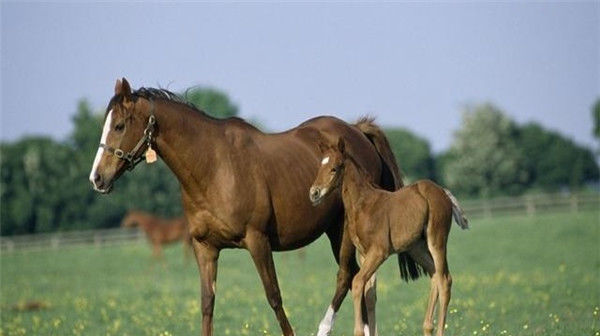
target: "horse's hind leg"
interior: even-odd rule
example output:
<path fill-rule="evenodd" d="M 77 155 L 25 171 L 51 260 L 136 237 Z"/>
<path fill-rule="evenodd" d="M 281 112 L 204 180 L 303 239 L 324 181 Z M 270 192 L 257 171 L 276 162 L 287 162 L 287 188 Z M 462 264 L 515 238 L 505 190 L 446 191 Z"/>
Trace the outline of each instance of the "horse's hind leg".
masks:
<path fill-rule="evenodd" d="M 263 284 L 267 297 L 269 303 L 276 315 L 284 336 L 294 336 L 292 328 L 284 311 L 282 301 L 275 270 L 270 243 L 268 239 L 265 235 L 258 233 L 248 234 L 245 240 L 247 248 L 251 255 Z"/>

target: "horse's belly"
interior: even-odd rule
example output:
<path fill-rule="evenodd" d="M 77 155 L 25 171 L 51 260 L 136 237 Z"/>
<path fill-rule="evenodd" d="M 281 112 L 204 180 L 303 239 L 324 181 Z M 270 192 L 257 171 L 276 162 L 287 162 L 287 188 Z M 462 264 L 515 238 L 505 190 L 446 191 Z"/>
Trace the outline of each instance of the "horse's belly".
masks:
<path fill-rule="evenodd" d="M 342 226 L 342 212 L 340 208 L 335 206 L 335 202 L 330 202 L 322 204 L 323 208 L 318 208 L 312 207 L 303 211 L 291 211 L 282 216 L 275 218 L 272 223 L 273 227 L 271 238 L 272 249 L 278 251 L 293 250 L 307 245 L 314 241 L 333 226 Z"/>

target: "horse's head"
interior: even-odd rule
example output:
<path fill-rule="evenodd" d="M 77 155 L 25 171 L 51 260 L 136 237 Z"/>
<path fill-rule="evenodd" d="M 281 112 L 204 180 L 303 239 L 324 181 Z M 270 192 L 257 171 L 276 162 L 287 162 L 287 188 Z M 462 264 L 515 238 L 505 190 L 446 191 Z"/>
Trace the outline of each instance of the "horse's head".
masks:
<path fill-rule="evenodd" d="M 101 193 L 109 193 L 114 183 L 126 169 L 131 169 L 140 161 L 152 138 L 152 132 L 154 128 L 154 119 L 151 101 L 149 106 L 150 118 L 147 113 L 142 113 L 138 99 L 132 93 L 129 83 L 125 78 L 116 81 L 115 94 L 110 101 L 106 110 L 106 114 L 99 147 L 95 157 L 89 179 L 95 190 Z"/>
<path fill-rule="evenodd" d="M 311 187 L 309 193 L 309 197 L 314 206 L 320 204 L 323 199 L 338 187 L 340 186 L 342 179 L 346 155 L 344 139 L 339 138 L 336 145 L 333 145 L 329 143 L 320 143 L 319 147 L 323 155 L 320 166 L 316 178 Z"/>

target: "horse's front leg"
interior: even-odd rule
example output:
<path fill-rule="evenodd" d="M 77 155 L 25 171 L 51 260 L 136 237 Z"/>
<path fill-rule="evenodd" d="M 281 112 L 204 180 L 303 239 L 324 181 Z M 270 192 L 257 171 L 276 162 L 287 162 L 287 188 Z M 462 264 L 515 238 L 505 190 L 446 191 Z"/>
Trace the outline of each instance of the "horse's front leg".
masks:
<path fill-rule="evenodd" d="M 270 243 L 267 237 L 261 233 L 249 233 L 246 237 L 246 246 L 251 255 L 263 284 L 267 297 L 269 303 L 276 315 L 284 336 L 293 336 L 294 333 L 283 308 L 281 296 L 274 265 Z"/>
<path fill-rule="evenodd" d="M 201 277 L 201 295 L 202 317 L 202 336 L 212 336 L 213 332 L 213 313 L 214 307 L 216 286 L 217 264 L 219 254 L 219 250 L 211 246 L 193 240 L 192 242 Z"/>

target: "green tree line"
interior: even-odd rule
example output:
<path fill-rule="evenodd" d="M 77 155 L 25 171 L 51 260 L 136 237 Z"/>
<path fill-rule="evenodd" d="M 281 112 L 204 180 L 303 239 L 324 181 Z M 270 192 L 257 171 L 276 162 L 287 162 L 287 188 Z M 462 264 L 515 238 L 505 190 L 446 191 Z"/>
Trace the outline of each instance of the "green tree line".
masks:
<path fill-rule="evenodd" d="M 81 100 L 72 119 L 73 129 L 65 141 L 57 141 L 47 137 L 26 137 L 14 142 L 0 143 L 0 231 L 2 235 L 8 235 L 81 229 L 117 227 L 128 209 L 141 209 L 164 216 L 176 216 L 182 213 L 178 183 L 166 165 L 160 160 L 151 166 L 139 165 L 133 172 L 125 174 L 119 180 L 116 192 L 107 197 L 93 192 L 88 181 L 88 176 L 100 136 L 104 114 L 93 111 L 88 102 Z M 534 123 L 518 125 L 490 103 L 465 108 L 461 128 L 456 131 L 449 151 L 437 155 L 433 154 L 428 141 L 406 129 L 390 128 L 385 130 L 397 159 L 408 182 L 421 178 L 430 178 L 450 188 L 458 195 L 473 197 L 489 197 L 499 195 L 517 195 L 530 190 L 554 191 L 563 189 L 576 190 L 599 180 L 599 170 L 592 151 L 555 132 Z M 229 117 L 238 115 L 238 109 L 222 91 L 208 88 L 195 88 L 185 92 L 186 99 L 215 117 Z M 595 120 L 594 132 L 598 135 L 599 103 L 592 110 Z"/>

